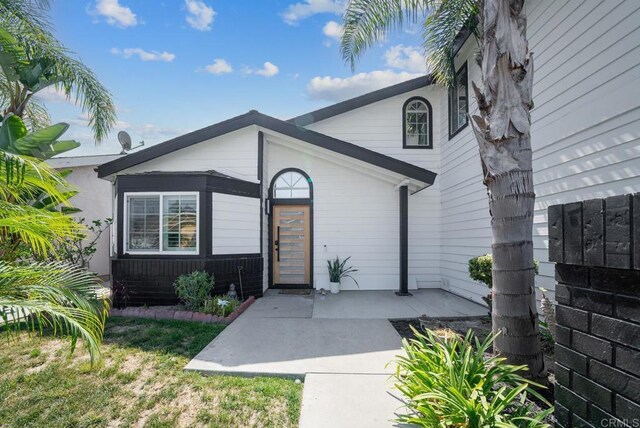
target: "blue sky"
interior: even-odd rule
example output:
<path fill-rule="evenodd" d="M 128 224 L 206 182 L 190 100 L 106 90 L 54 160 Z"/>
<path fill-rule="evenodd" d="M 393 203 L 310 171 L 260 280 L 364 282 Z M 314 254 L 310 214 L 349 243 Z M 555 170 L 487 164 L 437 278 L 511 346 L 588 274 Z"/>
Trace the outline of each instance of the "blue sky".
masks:
<path fill-rule="evenodd" d="M 172 0 L 160 1 L 138 0 L 103 0 L 81 1 L 59 0 L 52 3 L 51 18 L 59 39 L 97 74 L 102 83 L 112 92 L 118 109 L 118 124 L 108 141 L 96 148 L 79 108 L 54 91 L 41 94 L 55 122 L 64 121 L 71 124 L 68 135 L 84 144 L 73 155 L 119 152 L 115 134 L 120 130 L 128 130 L 135 142 L 144 139 L 147 146 L 254 109 L 281 118 L 287 118 L 425 73 L 424 59 L 421 53 L 419 32 L 410 28 L 387 35 L 384 41 L 365 54 L 354 72 L 342 61 L 339 50 L 340 22 L 345 2 L 340 0 Z"/>

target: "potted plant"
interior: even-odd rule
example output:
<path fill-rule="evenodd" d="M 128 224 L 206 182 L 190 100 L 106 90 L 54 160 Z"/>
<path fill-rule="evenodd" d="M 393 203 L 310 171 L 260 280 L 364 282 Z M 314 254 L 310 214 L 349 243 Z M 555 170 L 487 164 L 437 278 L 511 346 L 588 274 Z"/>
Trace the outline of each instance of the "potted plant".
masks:
<path fill-rule="evenodd" d="M 336 294 L 340 292 L 340 283 L 343 278 L 351 278 L 359 288 L 358 282 L 350 275 L 355 272 L 359 271 L 351 266 L 346 266 L 346 264 L 350 258 L 349 256 L 341 262 L 337 255 L 336 258 L 332 260 L 327 260 L 328 266 L 329 277 L 330 283 L 330 287 L 331 293 Z"/>

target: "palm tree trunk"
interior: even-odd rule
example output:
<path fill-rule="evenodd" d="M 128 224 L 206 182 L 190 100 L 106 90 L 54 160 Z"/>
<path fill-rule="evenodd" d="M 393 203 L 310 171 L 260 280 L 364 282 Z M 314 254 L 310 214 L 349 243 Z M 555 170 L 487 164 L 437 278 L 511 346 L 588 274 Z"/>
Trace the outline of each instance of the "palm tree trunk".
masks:
<path fill-rule="evenodd" d="M 484 0 L 480 25 L 482 32 L 478 60 L 482 70 L 482 90 L 473 83 L 480 114 L 472 117 L 472 124 L 478 143 L 484 175 L 484 183 L 487 187 L 493 237 L 493 299 L 492 316 L 493 330 L 500 333 L 494 344 L 494 351 L 506 357 L 511 364 L 527 364 L 530 376 L 538 378 L 545 372 L 540 343 L 534 286 L 535 274 L 532 235 L 534 200 L 530 130 L 531 121 L 529 112 L 532 107 L 533 62 L 526 37 L 526 19 L 524 15 L 524 0 Z"/>

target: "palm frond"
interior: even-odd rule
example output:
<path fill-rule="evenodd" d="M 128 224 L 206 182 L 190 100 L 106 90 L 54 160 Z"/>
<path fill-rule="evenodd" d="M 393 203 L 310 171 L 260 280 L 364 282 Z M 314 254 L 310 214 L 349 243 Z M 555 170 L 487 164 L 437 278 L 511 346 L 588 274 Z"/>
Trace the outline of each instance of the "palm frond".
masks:
<path fill-rule="evenodd" d="M 453 52 L 458 34 L 466 26 L 474 32 L 476 19 L 479 9 L 478 0 L 350 0 L 343 19 L 344 32 L 341 41 L 341 52 L 344 60 L 354 68 L 356 62 L 366 50 L 372 47 L 390 31 L 402 28 L 406 23 L 415 23 L 419 19 L 424 19 L 422 26 L 423 44 L 427 64 L 436 81 L 450 87 L 454 82 Z"/>
<path fill-rule="evenodd" d="M 51 125 L 51 118 L 45 106 L 39 100 L 31 98 L 24 111 L 22 118 L 30 132 L 32 132 L 46 127 Z"/>
<path fill-rule="evenodd" d="M 99 278 L 92 273 L 63 263 L 32 263 L 28 265 L 16 265 L 0 261 L 0 315 L 8 331 L 17 331 L 24 328 L 34 331 L 42 332 L 44 328 L 52 328 L 54 334 L 69 335 L 72 340 L 72 352 L 78 339 L 82 339 L 90 355 L 92 364 L 100 358 L 100 350 L 99 346 L 102 341 L 109 303 L 100 296 L 101 287 Z"/>
<path fill-rule="evenodd" d="M 73 57 L 69 51 L 57 41 L 51 32 L 44 13 L 49 3 L 47 0 L 0 0 L 0 27 L 16 39 L 16 46 L 24 48 L 25 59 L 29 61 L 41 61 L 51 67 L 48 71 L 50 78 L 48 82 L 33 91 L 37 92 L 48 85 L 55 85 L 56 89 L 62 90 L 68 98 L 72 98 L 80 105 L 83 112 L 89 115 L 89 124 L 93 131 L 95 140 L 99 143 L 105 139 L 116 121 L 116 109 L 110 93 L 99 81 L 93 72 L 79 60 Z M 33 99 L 27 99 L 30 104 Z"/>
<path fill-rule="evenodd" d="M 430 70 L 437 82 L 447 87 L 453 86 L 455 81 L 454 50 L 457 36 L 466 27 L 472 31 L 476 31 L 476 19 L 479 12 L 477 0 L 430 0 L 430 13 L 423 25 L 422 31 L 423 39 L 423 47 L 427 55 L 427 63 Z"/>
<path fill-rule="evenodd" d="M 75 222 L 73 218 L 61 212 L 45 210 L 25 205 L 18 205 L 0 201 L 0 239 L 4 241 L 3 244 L 8 244 L 11 239 L 15 237 L 16 241 L 28 246 L 33 254 L 40 256 L 55 255 L 55 247 L 54 243 L 56 239 L 71 239 L 81 235 L 83 231 L 82 226 Z"/>
<path fill-rule="evenodd" d="M 374 46 L 378 41 L 382 40 L 389 31 L 400 28 L 407 22 L 414 22 L 426 12 L 429 0 L 350 0 L 347 8 L 343 17 L 343 35 L 341 39 L 341 52 L 344 60 L 350 64 L 353 71 L 356 62 L 366 50 Z"/>

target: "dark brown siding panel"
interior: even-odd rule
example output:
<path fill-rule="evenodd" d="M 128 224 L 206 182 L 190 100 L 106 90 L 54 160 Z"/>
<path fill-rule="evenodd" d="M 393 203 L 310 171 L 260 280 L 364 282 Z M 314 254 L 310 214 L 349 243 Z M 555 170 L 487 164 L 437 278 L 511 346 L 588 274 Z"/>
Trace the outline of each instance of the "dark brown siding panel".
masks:
<path fill-rule="evenodd" d="M 171 305 L 178 303 L 173 284 L 178 276 L 198 270 L 204 270 L 214 275 L 215 281 L 214 295 L 227 293 L 230 284 L 235 284 L 239 296 L 242 290 L 244 299 L 250 296 L 261 297 L 263 288 L 262 280 L 263 260 L 260 255 L 234 256 L 212 259 L 121 259 L 112 261 L 112 271 L 114 284 L 119 291 L 114 298 L 114 306 Z"/>

